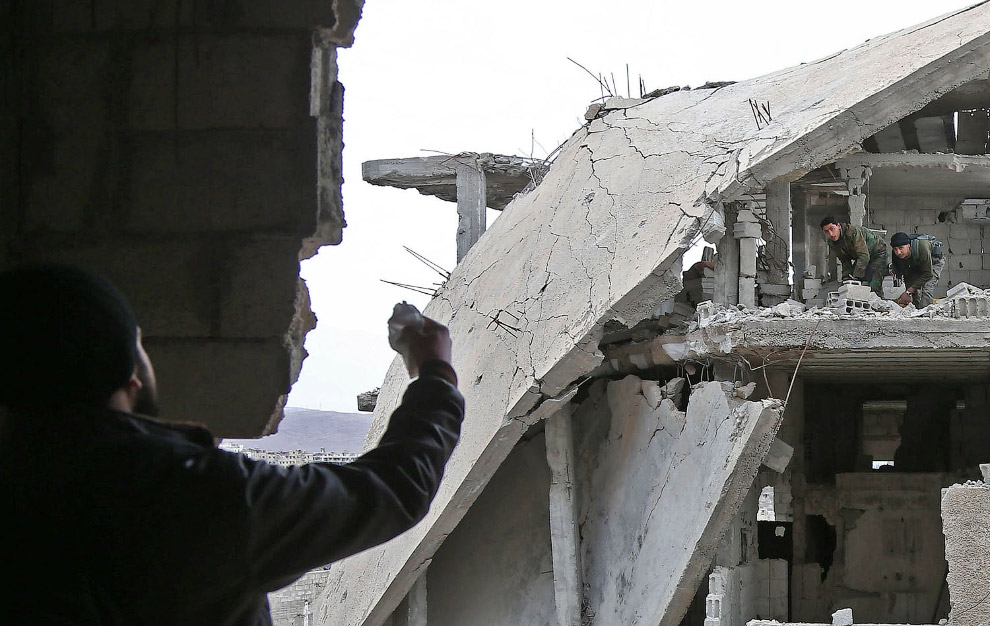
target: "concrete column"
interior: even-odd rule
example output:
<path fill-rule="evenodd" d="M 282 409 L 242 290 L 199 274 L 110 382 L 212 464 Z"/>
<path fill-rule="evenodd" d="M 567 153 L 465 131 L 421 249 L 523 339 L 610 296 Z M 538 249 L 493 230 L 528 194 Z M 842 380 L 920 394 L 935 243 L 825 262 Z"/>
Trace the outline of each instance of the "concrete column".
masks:
<path fill-rule="evenodd" d="M 756 276 L 758 240 L 762 235 L 762 227 L 754 213 L 749 209 L 744 209 L 737 213 L 736 222 L 733 227 L 733 237 L 738 240 L 739 256 L 738 303 L 748 307 L 756 307 Z"/>
<path fill-rule="evenodd" d="M 795 281 L 796 282 L 803 276 L 809 264 L 808 256 L 809 252 L 808 237 L 808 221 L 807 208 L 809 204 L 806 192 L 793 196 L 791 217 L 792 225 L 792 259 Z"/>
<path fill-rule="evenodd" d="M 416 581 L 413 584 L 408 594 L 408 626 L 427 626 L 427 572 L 425 566 Z"/>
<path fill-rule="evenodd" d="M 716 262 L 714 302 L 726 305 L 738 303 L 739 251 L 738 242 L 732 234 L 736 220 L 735 206 L 724 206 L 724 217 L 726 233 L 716 244 Z"/>
<path fill-rule="evenodd" d="M 947 579 L 950 603 L 949 625 L 964 625 L 990 624 L 990 521 L 990 465 L 983 465 L 986 483 L 972 482 L 956 485 L 942 490 L 941 506 L 945 541 L 945 556 L 949 566 Z"/>
<path fill-rule="evenodd" d="M 791 251 L 791 201 L 790 186 L 789 182 L 774 182 L 767 186 L 766 190 L 767 204 L 767 219 L 772 225 L 777 237 L 771 239 L 767 244 L 773 257 L 780 262 L 780 266 L 772 264 L 769 269 L 769 282 L 773 284 L 789 284 L 789 271 Z"/>
<path fill-rule="evenodd" d="M 457 259 L 458 263 L 466 256 L 467 252 L 486 230 L 486 208 L 487 204 L 486 189 L 486 176 L 484 171 L 477 163 L 469 164 L 458 163 L 456 170 L 456 187 L 458 222 L 457 241 Z"/>
<path fill-rule="evenodd" d="M 579 557 L 579 540 L 576 507 L 573 482 L 574 458 L 572 424 L 573 404 L 546 419 L 545 432 L 548 464 L 551 472 L 550 499 L 550 521 L 552 557 L 557 626 L 581 626 L 582 579 Z"/>
<path fill-rule="evenodd" d="M 850 224 L 858 226 L 862 226 L 865 219 L 866 185 L 872 172 L 870 167 L 865 166 L 855 166 L 847 168 L 839 168 L 841 174 L 846 181 L 849 194 L 848 199 L 848 203 L 850 215 Z"/>

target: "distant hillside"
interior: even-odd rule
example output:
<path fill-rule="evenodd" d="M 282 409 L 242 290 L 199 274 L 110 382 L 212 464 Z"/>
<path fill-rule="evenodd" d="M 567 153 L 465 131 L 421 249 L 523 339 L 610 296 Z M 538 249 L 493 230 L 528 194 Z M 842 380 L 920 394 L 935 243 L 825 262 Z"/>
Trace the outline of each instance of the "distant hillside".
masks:
<path fill-rule="evenodd" d="M 328 452 L 341 452 L 358 453 L 362 451 L 365 437 L 370 427 L 373 413 L 346 413 L 289 407 L 285 409 L 285 416 L 279 424 L 277 433 L 256 439 L 224 439 L 224 442 L 237 443 L 249 448 L 273 451 L 285 451 L 300 450 L 308 452 L 319 452 L 323 449 Z"/>

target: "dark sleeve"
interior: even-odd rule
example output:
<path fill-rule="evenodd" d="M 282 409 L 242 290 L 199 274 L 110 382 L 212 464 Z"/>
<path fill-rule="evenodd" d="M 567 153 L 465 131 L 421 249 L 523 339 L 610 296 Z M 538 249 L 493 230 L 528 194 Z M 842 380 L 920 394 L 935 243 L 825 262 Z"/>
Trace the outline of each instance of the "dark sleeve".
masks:
<path fill-rule="evenodd" d="M 464 413 L 464 398 L 444 377 L 426 374 L 410 384 L 377 447 L 346 465 L 315 463 L 286 469 L 245 460 L 244 493 L 248 524 L 245 560 L 257 585 L 266 590 L 275 590 L 307 571 L 384 542 L 409 529 L 426 515 L 458 437 Z"/>

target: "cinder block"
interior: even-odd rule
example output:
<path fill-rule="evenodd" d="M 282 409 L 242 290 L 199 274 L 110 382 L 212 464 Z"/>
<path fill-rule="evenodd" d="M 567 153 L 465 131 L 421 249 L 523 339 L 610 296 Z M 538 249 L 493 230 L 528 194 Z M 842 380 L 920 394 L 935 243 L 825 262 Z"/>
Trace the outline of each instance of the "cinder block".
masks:
<path fill-rule="evenodd" d="M 216 436 L 237 438 L 254 437 L 263 432 L 278 404 L 279 398 L 289 391 L 290 354 L 279 338 L 260 342 L 216 342 L 203 339 L 184 341 L 161 341 L 151 338 L 146 341 L 146 348 L 155 367 L 159 385 L 161 417 L 168 420 L 196 421 L 206 423 Z"/>
<path fill-rule="evenodd" d="M 967 239 L 980 238 L 980 227 L 976 225 L 964 223 L 952 223 L 949 227 L 949 239 Z"/>
<path fill-rule="evenodd" d="M 180 81 L 178 97 L 178 126 L 183 129 L 211 129 L 224 128 L 279 129 L 306 126 L 312 132 L 311 120 L 309 115 L 311 40 L 309 33 L 301 32 L 280 36 L 246 35 L 184 37 L 180 40 L 178 55 Z"/>
<path fill-rule="evenodd" d="M 76 246 L 47 246 L 42 238 L 32 250 L 26 252 L 26 261 L 48 261 L 68 263 L 92 269 L 105 276 L 127 296 L 145 336 L 154 337 L 204 337 L 210 334 L 215 295 L 212 283 L 213 272 L 212 255 L 205 245 L 195 242 L 171 242 L 143 243 L 128 239 L 106 240 L 99 243 L 87 243 Z"/>
<path fill-rule="evenodd" d="M 982 270 L 983 266 L 982 255 L 968 254 L 955 254 L 950 257 L 949 262 L 954 269 L 970 270 Z"/>
<path fill-rule="evenodd" d="M 757 243 L 756 239 L 750 238 L 744 238 L 739 240 L 739 272 L 741 276 L 755 277 L 757 272 L 756 266 L 757 252 Z"/>
<path fill-rule="evenodd" d="M 158 134 L 143 135 L 131 142 L 126 157 L 132 164 L 125 184 L 126 228 L 142 232 L 265 231 L 311 234 L 316 228 L 316 148 L 313 132 L 269 133 L 218 131 L 211 133 L 184 134 L 177 139 Z"/>
<path fill-rule="evenodd" d="M 293 237 L 274 239 L 260 239 L 238 242 L 226 249 L 224 266 L 227 278 L 221 309 L 220 331 L 223 337 L 255 338 L 280 337 L 285 335 L 293 320 L 299 272 L 299 240 Z"/>
<path fill-rule="evenodd" d="M 733 226 L 733 237 L 737 239 L 744 238 L 760 238 L 762 235 L 762 224 L 751 222 L 736 222 Z"/>

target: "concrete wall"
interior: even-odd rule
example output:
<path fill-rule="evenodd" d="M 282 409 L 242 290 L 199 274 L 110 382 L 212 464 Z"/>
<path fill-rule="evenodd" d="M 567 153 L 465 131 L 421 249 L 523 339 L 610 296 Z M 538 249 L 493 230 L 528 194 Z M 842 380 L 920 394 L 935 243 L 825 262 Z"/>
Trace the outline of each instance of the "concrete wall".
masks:
<path fill-rule="evenodd" d="M 256 436 L 280 417 L 281 405 L 303 359 L 302 338 L 315 321 L 297 273 L 300 254 L 312 254 L 318 245 L 339 242 L 343 218 L 340 201 L 340 170 L 342 87 L 336 81 L 335 44 L 349 45 L 361 2 L 321 0 L 194 2 L 155 0 L 94 0 L 90 2 L 15 0 L 0 7 L 2 37 L 0 155 L 0 267 L 31 261 L 62 261 L 86 266 L 109 276 L 131 299 L 159 376 L 164 417 L 207 422 L 221 436 Z M 347 20 L 337 20 L 334 3 L 347 11 Z"/>
<path fill-rule="evenodd" d="M 325 587 L 329 574 L 328 570 L 321 569 L 311 571 L 290 585 L 272 593 L 268 594 L 273 626 L 307 626 L 312 623 L 314 614 L 313 603 Z"/>
<path fill-rule="evenodd" d="M 948 254 L 948 262 L 936 289 L 936 297 L 944 296 L 947 288 L 960 282 L 966 282 L 983 288 L 990 287 L 990 243 L 983 251 L 983 235 L 985 227 L 979 223 L 962 221 L 961 214 L 956 222 L 944 221 L 957 218 L 953 211 L 965 197 L 946 196 L 904 196 L 869 194 L 867 202 L 868 209 L 865 226 L 887 230 L 887 239 L 896 232 L 931 234 L 947 245 L 944 249 Z"/>
<path fill-rule="evenodd" d="M 427 570 L 427 613 L 429 626 L 461 626 L 467 624 L 484 624 L 490 626 L 506 626 L 550 624 L 554 622 L 554 600 L 549 521 L 550 474 L 547 466 L 545 440 L 542 432 L 529 439 L 521 441 L 501 466 L 462 521 L 441 546 Z"/>

